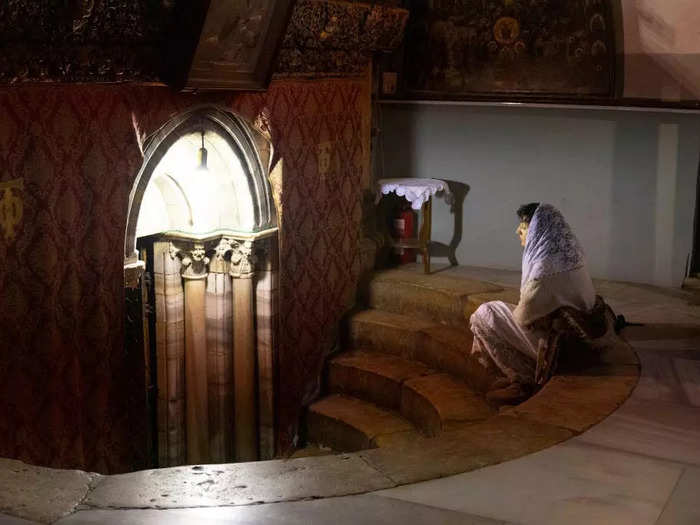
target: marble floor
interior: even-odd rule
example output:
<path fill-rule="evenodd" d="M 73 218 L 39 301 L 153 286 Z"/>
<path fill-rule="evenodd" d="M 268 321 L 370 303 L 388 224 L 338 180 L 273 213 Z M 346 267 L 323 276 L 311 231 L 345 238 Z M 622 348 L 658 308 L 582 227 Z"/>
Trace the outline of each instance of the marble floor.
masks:
<path fill-rule="evenodd" d="M 81 510 L 57 522 L 61 524 L 127 523 L 132 524 L 262 523 L 269 524 L 494 524 L 498 523 L 541 524 L 700 524 L 700 339 L 700 307 L 689 305 L 689 294 L 678 290 L 602 281 L 595 284 L 617 312 L 646 325 L 627 328 L 624 335 L 639 354 L 642 365 L 642 378 L 629 400 L 612 415 L 577 438 L 519 459 L 459 475 L 357 496 L 249 506 L 163 510 L 114 509 L 108 510 Z M 446 271 L 517 287 L 518 273 L 460 267 Z M 0 523 L 30 523 L 22 520 L 0 516 Z"/>

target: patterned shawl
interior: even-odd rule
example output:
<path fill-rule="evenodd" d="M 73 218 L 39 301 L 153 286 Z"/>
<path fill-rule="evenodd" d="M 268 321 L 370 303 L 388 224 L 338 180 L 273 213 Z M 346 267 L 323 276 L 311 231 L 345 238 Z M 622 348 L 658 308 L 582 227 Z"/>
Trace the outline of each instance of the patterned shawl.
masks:
<path fill-rule="evenodd" d="M 554 207 L 548 204 L 540 204 L 532 217 L 526 239 L 522 262 L 521 291 L 528 282 L 556 274 L 572 271 L 585 265 L 584 254 L 576 237 L 560 212 Z"/>

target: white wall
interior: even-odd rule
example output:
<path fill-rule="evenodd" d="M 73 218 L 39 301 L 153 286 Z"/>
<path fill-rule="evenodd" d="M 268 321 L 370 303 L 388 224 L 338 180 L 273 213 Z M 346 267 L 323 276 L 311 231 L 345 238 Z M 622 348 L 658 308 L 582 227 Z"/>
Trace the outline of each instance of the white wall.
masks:
<path fill-rule="evenodd" d="M 378 177 L 432 177 L 462 182 L 471 186 L 463 206 L 463 235 L 456 252 L 459 264 L 519 269 L 521 252 L 514 233 L 517 223 L 515 209 L 521 204 L 535 201 L 548 202 L 560 208 L 582 242 L 593 277 L 679 286 L 684 276 L 687 258 L 692 248 L 693 222 L 700 144 L 700 116 L 617 111 L 497 107 L 487 108 L 450 105 L 381 105 L 380 134 L 375 171 Z M 449 245 L 454 231 L 453 217 L 444 202 L 436 200 L 433 213 L 433 240 Z"/>

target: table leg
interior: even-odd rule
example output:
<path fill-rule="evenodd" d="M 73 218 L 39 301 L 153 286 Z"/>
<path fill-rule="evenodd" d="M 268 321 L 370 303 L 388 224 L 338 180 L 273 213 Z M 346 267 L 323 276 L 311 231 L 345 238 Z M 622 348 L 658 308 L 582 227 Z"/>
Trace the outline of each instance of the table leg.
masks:
<path fill-rule="evenodd" d="M 432 198 L 429 198 L 423 205 L 422 209 L 423 211 L 423 224 L 421 225 L 420 238 L 421 249 L 425 275 L 430 273 L 430 258 L 429 247 L 431 235 L 431 218 Z"/>

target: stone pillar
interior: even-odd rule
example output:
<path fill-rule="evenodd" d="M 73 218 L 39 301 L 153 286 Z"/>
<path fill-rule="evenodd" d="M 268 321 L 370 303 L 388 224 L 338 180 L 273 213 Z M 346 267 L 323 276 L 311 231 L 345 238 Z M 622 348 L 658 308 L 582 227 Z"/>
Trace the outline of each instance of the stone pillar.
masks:
<path fill-rule="evenodd" d="M 186 464 L 186 441 L 185 408 L 186 387 L 185 382 L 185 359 L 184 294 L 181 275 L 182 266 L 178 257 L 173 258 L 170 242 L 154 242 L 154 282 L 156 321 L 156 345 L 158 414 L 159 456 L 159 468 Z"/>
<path fill-rule="evenodd" d="M 275 458 L 275 437 L 274 428 L 275 416 L 274 396 L 278 311 L 278 262 L 277 242 L 276 238 L 267 238 L 260 242 L 255 282 L 256 301 L 255 312 L 257 369 L 259 458 L 263 460 Z"/>
<path fill-rule="evenodd" d="M 231 240 L 231 263 L 230 272 L 233 279 L 233 317 L 235 412 L 235 452 L 237 461 L 254 461 L 258 459 L 256 387 L 256 337 L 254 319 L 254 283 L 255 259 L 253 242 Z"/>
<path fill-rule="evenodd" d="M 210 457 L 209 449 L 207 358 L 205 302 L 206 283 L 208 259 L 205 255 L 205 250 L 202 244 L 195 243 L 193 247 L 177 251 L 182 263 L 182 276 L 184 280 L 185 318 L 185 361 L 186 409 L 187 464 L 207 463 Z"/>
<path fill-rule="evenodd" d="M 209 411 L 210 457 L 212 463 L 229 463 L 235 461 L 234 446 L 234 402 L 232 312 L 232 279 L 230 275 L 230 262 L 224 258 L 230 250 L 230 243 L 224 239 L 215 248 L 214 255 L 209 262 L 209 274 L 207 280 L 206 305 L 209 396 L 208 405 Z"/>

